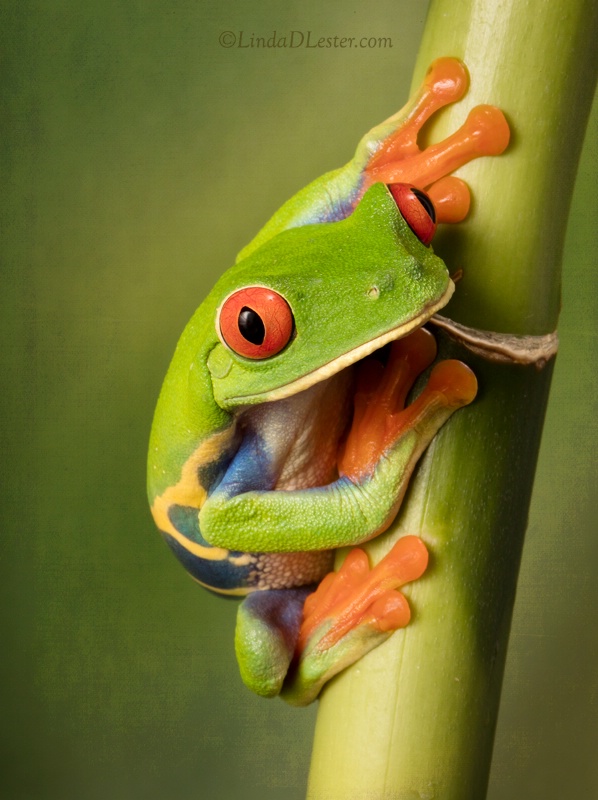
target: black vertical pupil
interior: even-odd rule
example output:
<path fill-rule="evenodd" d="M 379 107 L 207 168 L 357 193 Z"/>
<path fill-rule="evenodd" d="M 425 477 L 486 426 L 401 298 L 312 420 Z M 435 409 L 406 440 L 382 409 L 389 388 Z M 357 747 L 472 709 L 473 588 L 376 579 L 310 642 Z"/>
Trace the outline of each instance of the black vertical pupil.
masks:
<path fill-rule="evenodd" d="M 259 314 L 249 307 L 243 307 L 239 313 L 238 322 L 239 331 L 248 342 L 257 345 L 261 345 L 265 337 L 265 326 Z"/>
<path fill-rule="evenodd" d="M 434 224 L 436 221 L 436 217 L 434 205 L 428 195 L 424 192 L 414 187 L 413 186 L 412 192 L 419 201 L 426 211 Z"/>

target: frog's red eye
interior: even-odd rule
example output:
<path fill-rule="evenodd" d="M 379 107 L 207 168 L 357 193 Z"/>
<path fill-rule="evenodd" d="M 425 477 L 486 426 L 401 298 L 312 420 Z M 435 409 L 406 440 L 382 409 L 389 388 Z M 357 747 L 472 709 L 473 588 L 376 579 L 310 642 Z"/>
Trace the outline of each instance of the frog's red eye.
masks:
<path fill-rule="evenodd" d="M 414 186 L 402 183 L 387 185 L 403 217 L 411 229 L 422 243 L 427 246 L 432 241 L 436 228 L 436 215 L 433 203 L 426 193 Z"/>
<path fill-rule="evenodd" d="M 220 333 L 225 342 L 233 351 L 242 356 L 253 359 L 262 359 L 274 355 L 283 349 L 291 339 L 293 331 L 293 316 L 287 301 L 277 292 L 262 286 L 253 286 L 238 290 L 228 297 L 221 308 L 219 318 Z"/>

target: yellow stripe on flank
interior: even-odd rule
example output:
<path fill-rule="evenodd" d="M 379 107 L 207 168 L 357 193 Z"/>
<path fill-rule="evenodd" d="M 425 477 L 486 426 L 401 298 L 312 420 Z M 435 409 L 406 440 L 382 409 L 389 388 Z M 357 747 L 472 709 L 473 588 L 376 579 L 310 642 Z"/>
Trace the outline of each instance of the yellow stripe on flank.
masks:
<path fill-rule="evenodd" d="M 196 508 L 199 512 L 207 497 L 207 489 L 200 484 L 198 478 L 198 469 L 216 460 L 231 444 L 235 435 L 235 428 L 233 424 L 229 428 L 214 434 L 200 444 L 183 465 L 179 481 L 154 499 L 151 509 L 152 514 L 158 528 L 174 538 L 189 552 L 206 560 L 222 560 L 227 557 L 228 549 L 203 546 L 182 535 L 173 525 L 168 515 L 168 510 L 173 504 Z"/>
<path fill-rule="evenodd" d="M 226 549 L 202 545 L 190 539 L 182 534 L 170 523 L 170 530 L 166 531 L 167 534 L 178 542 L 190 553 L 205 560 L 212 561 L 221 561 L 226 559 L 229 551 Z"/>
<path fill-rule="evenodd" d="M 245 566 L 249 565 L 255 561 L 255 559 L 251 553 L 243 553 L 237 556 L 229 555 L 229 562 L 238 567 Z"/>

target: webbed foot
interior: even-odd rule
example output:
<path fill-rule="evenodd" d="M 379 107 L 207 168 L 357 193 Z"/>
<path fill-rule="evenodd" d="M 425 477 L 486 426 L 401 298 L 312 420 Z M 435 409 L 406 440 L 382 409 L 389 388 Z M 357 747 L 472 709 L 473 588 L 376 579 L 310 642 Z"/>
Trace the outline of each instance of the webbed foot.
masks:
<path fill-rule="evenodd" d="M 392 343 L 387 365 L 373 359 L 362 361 L 358 367 L 352 426 L 339 459 L 339 472 L 357 483 L 372 474 L 383 455 L 396 446 L 413 430 L 420 442 L 414 452 L 416 460 L 445 421 L 459 408 L 472 402 L 477 392 L 477 381 L 474 374 L 464 363 L 454 360 L 444 360 L 435 365 L 422 392 L 411 404 L 405 407 L 405 400 L 417 377 L 433 362 L 437 352 L 436 341 L 430 332 L 422 328 Z M 405 474 L 405 488 L 411 470 Z"/>
<path fill-rule="evenodd" d="M 468 214 L 470 200 L 469 189 L 463 181 L 448 174 L 476 157 L 501 154 L 509 142 L 509 127 L 501 111 L 491 105 L 479 105 L 472 109 L 462 126 L 444 140 L 420 149 L 417 143 L 418 135 L 425 122 L 441 108 L 462 98 L 469 87 L 469 76 L 465 65 L 456 58 L 444 57 L 435 60 L 430 66 L 422 83 L 403 109 L 367 133 L 358 146 L 355 162 L 362 167 L 364 178 L 362 192 L 375 182 L 392 183 L 410 183 L 422 189 L 426 189 L 436 208 L 438 222 L 459 222 Z"/>
<path fill-rule="evenodd" d="M 388 554 L 375 567 L 370 568 L 366 553 L 358 547 L 350 551 L 338 572 L 329 573 L 306 601 L 294 659 L 282 689 L 281 696 L 292 705 L 307 705 L 315 699 L 325 682 L 386 640 L 394 631 L 407 625 L 411 615 L 407 600 L 398 589 L 405 584 L 420 577 L 426 569 L 429 556 L 422 540 L 414 536 L 407 536 L 398 540 Z"/>

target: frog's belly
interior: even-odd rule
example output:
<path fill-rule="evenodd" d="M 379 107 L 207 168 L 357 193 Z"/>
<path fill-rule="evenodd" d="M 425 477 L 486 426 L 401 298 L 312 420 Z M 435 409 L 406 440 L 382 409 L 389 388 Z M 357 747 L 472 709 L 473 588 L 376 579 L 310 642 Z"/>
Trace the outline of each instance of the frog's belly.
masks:
<path fill-rule="evenodd" d="M 205 587 L 218 593 L 230 595 L 244 595 L 256 590 L 290 588 L 319 582 L 332 567 L 333 551 L 320 551 L 285 553 L 244 553 L 213 547 L 206 545 L 202 553 L 195 545 L 192 552 L 187 545 L 170 534 L 162 532 L 165 539 L 179 560 L 195 580 Z"/>
<path fill-rule="evenodd" d="M 314 551 L 310 552 L 280 553 L 265 553 L 245 554 L 251 559 L 255 573 L 256 583 L 253 588 L 258 589 L 268 589 L 291 588 L 319 582 L 326 573 L 331 570 L 333 558 L 333 551 Z"/>

